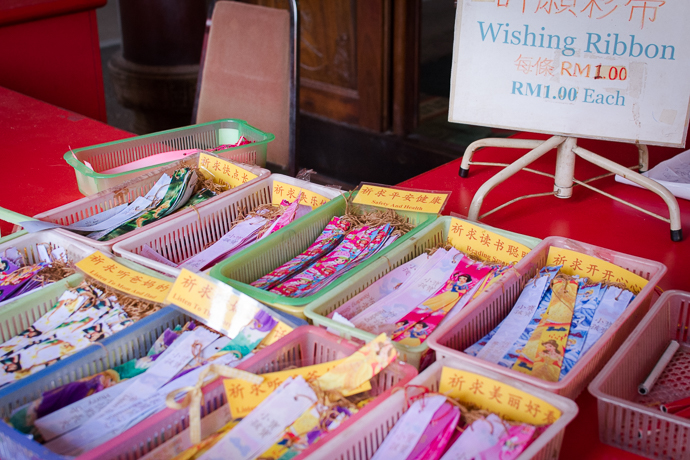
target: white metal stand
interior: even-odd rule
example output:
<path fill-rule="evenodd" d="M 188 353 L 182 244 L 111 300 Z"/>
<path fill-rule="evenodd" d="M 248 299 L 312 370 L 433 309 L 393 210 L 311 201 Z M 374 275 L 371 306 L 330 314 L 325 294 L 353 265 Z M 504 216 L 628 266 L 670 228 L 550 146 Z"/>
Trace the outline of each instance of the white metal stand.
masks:
<path fill-rule="evenodd" d="M 577 146 L 577 138 L 562 136 L 554 136 L 546 140 L 504 139 L 489 138 L 474 142 L 467 147 L 460 167 L 460 177 L 467 178 L 470 164 L 505 166 L 500 172 L 485 182 L 477 191 L 472 200 L 468 214 L 469 220 L 476 221 L 480 219 L 479 212 L 486 195 L 496 186 L 522 169 L 554 178 L 554 195 L 560 198 L 568 198 L 572 196 L 572 190 L 575 183 L 586 187 L 670 224 L 671 236 L 672 241 L 682 241 L 682 233 L 679 207 L 675 197 L 662 185 L 632 170 L 639 169 L 642 173 L 648 169 L 648 148 L 644 145 L 636 144 L 638 150 L 639 166 L 627 168 L 583 148 Z M 614 174 L 620 175 L 660 196 L 666 203 L 669 209 L 669 219 L 661 216 L 588 185 L 588 181 L 582 182 L 574 179 L 575 159 L 576 155 Z M 528 153 L 510 164 L 475 162 L 471 161 L 475 150 L 487 146 L 508 148 L 531 149 Z M 554 175 L 528 169 L 528 165 L 554 148 L 557 148 L 556 170 Z M 509 202 L 494 210 L 500 209 Z M 606 176 L 600 176 L 590 181 Z"/>

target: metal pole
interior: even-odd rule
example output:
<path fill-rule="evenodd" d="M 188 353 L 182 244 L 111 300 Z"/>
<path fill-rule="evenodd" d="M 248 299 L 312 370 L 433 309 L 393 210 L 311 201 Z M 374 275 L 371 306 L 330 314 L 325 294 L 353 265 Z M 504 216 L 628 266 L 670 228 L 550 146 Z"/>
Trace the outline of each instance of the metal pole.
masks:
<path fill-rule="evenodd" d="M 459 174 L 462 179 L 468 177 L 469 171 L 469 167 L 471 163 L 472 157 L 475 151 L 483 147 L 497 147 L 508 148 L 531 149 L 539 147 L 544 141 L 540 140 L 516 139 L 492 138 L 488 138 L 478 140 L 472 143 L 467 147 L 462 160 Z"/>
<path fill-rule="evenodd" d="M 573 182 L 575 163 L 575 155 L 572 148 L 576 147 L 577 138 L 568 137 L 563 143 L 558 146 L 554 186 L 555 197 L 564 199 L 572 197 Z"/>
<path fill-rule="evenodd" d="M 541 144 L 492 177 L 483 184 L 475 194 L 472 200 L 468 214 L 468 219 L 472 221 L 476 221 L 485 196 L 496 186 L 516 173 L 543 155 L 564 142 L 568 138 L 561 136 L 554 136 L 545 141 L 537 141 Z M 512 146 L 509 144 L 515 144 L 516 139 L 505 139 L 507 146 Z"/>
<path fill-rule="evenodd" d="M 671 239 L 674 241 L 682 241 L 682 231 L 680 217 L 680 212 L 677 200 L 674 195 L 659 183 L 626 168 L 614 162 L 585 149 L 580 147 L 574 147 L 573 152 L 584 159 L 605 169 L 621 176 L 659 195 L 666 203 L 669 209 L 669 214 L 671 233 Z"/>

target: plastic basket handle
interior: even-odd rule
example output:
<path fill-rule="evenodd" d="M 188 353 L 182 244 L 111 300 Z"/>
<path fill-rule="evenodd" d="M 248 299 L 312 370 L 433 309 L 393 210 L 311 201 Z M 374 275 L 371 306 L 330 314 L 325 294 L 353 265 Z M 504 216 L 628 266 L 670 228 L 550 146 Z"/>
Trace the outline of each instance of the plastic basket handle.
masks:
<path fill-rule="evenodd" d="M 15 224 L 19 224 L 20 222 L 29 221 L 35 221 L 39 219 L 37 219 L 23 215 L 19 213 L 0 207 L 0 220 Z"/>
<path fill-rule="evenodd" d="M 16 225 L 23 221 L 38 220 L 31 217 L 26 216 L 16 212 L 0 207 L 0 220 L 8 222 Z M 0 243 L 2 243 L 9 240 L 28 233 L 26 231 L 22 230 L 23 231 L 12 233 L 0 239 Z"/>

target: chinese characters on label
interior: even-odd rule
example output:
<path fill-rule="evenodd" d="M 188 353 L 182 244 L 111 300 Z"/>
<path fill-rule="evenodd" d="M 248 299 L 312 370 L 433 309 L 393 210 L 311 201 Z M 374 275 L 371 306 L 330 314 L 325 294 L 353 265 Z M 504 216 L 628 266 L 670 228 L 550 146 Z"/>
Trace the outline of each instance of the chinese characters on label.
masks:
<path fill-rule="evenodd" d="M 273 184 L 272 203 L 276 205 L 285 200 L 291 203 L 302 193 L 300 200 L 300 204 L 310 206 L 315 209 L 327 203 L 329 199 L 321 195 L 304 188 L 280 182 L 274 180 Z"/>
<path fill-rule="evenodd" d="M 234 188 L 258 177 L 258 176 L 235 164 L 225 159 L 202 153 L 199 158 L 199 170 L 208 178 L 213 178 L 214 182 L 227 185 L 230 188 Z"/>
<path fill-rule="evenodd" d="M 530 251 L 530 248 L 508 238 L 500 235 L 468 222 L 453 218 L 450 225 L 449 234 L 449 241 L 456 249 L 485 261 L 494 263 L 509 264 L 519 261 Z"/>
<path fill-rule="evenodd" d="M 560 410 L 547 402 L 537 397 L 499 381 L 470 372 L 447 367 L 443 367 L 439 387 L 439 392 L 461 402 L 469 402 L 481 409 L 485 409 L 507 419 L 537 425 L 553 424 L 561 415 Z"/>
<path fill-rule="evenodd" d="M 76 266 L 88 275 L 101 282 L 122 292 L 159 303 L 163 303 L 173 283 L 144 274 L 120 264 L 116 262 L 102 253 L 98 251 L 76 263 Z"/>
<path fill-rule="evenodd" d="M 582 277 L 586 277 L 596 283 L 602 282 L 619 283 L 624 283 L 627 289 L 637 295 L 648 281 L 640 276 L 612 263 L 584 254 L 570 250 L 551 246 L 547 258 L 547 265 L 563 265 L 561 272 L 567 275 L 577 275 Z"/>
<path fill-rule="evenodd" d="M 425 191 L 415 191 L 384 187 L 367 183 L 363 183 L 354 200 L 354 204 L 371 205 L 397 210 L 406 211 L 413 211 L 437 214 L 441 212 L 450 194 L 451 193 L 432 193 Z"/>

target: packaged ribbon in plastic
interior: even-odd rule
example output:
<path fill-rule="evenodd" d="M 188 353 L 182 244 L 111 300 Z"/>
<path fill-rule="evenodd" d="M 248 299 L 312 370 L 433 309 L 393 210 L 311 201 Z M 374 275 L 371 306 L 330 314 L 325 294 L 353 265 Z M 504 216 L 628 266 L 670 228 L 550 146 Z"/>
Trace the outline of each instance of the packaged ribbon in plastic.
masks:
<path fill-rule="evenodd" d="M 577 260 L 581 262 L 589 256 L 553 246 L 548 255 L 549 263 L 525 286 L 511 311 L 500 324 L 479 341 L 465 350 L 466 354 L 551 382 L 557 382 L 565 377 L 575 365 L 616 321 L 635 297 L 635 293 L 623 283 L 614 281 L 620 277 L 616 273 L 624 269 L 600 260 L 595 271 L 590 269 L 591 277 L 570 273 L 569 266 L 562 263 L 566 260 Z M 626 278 L 634 277 L 637 291 L 646 284 L 647 280 L 628 272 Z"/>
<path fill-rule="evenodd" d="M 423 343 L 432 332 L 447 318 L 458 314 L 468 302 L 497 280 L 505 271 L 510 270 L 523 255 L 529 252 L 529 248 L 505 237 L 500 241 L 503 245 L 514 249 L 508 252 L 489 255 L 471 250 L 465 238 L 479 240 L 472 232 L 475 225 L 455 219 L 451 226 L 465 226 L 465 232 L 452 232 L 448 242 L 441 247 L 437 247 L 395 268 L 374 282 L 364 290 L 344 303 L 327 316 L 339 322 L 374 334 L 382 332 L 389 334 L 396 342 L 413 347 Z M 494 238 L 498 236 L 482 228 L 482 238 Z"/>

